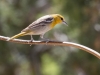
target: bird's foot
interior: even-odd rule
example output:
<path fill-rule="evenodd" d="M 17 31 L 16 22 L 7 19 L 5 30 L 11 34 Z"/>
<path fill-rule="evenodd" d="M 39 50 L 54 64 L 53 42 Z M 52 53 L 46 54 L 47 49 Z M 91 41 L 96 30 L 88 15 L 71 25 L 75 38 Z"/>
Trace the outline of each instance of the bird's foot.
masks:
<path fill-rule="evenodd" d="M 42 39 L 42 42 L 46 42 L 46 46 L 48 42 L 52 40 L 48 39 Z"/>
<path fill-rule="evenodd" d="M 28 43 L 31 43 L 35 40 L 29 40 Z M 32 44 L 29 45 L 32 46 Z"/>

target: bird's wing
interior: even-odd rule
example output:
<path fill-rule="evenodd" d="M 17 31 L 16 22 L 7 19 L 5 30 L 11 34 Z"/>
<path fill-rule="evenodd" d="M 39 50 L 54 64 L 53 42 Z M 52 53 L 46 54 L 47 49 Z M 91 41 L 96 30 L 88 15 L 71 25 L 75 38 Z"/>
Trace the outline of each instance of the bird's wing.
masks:
<path fill-rule="evenodd" d="M 51 22 L 52 24 L 53 19 L 54 21 L 53 17 L 47 16 L 46 17 L 42 17 L 35 21 L 27 27 L 21 31 L 24 32 L 29 32 L 34 29 L 36 29 L 43 26 L 50 25 Z"/>

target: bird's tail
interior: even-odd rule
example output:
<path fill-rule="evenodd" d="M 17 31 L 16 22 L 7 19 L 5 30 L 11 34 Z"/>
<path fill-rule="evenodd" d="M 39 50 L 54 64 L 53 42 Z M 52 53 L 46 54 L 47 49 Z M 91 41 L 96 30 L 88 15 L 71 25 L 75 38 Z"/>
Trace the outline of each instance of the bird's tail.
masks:
<path fill-rule="evenodd" d="M 28 32 L 22 32 L 18 34 L 13 36 L 6 41 L 8 41 L 12 40 L 21 36 L 23 36 Z"/>

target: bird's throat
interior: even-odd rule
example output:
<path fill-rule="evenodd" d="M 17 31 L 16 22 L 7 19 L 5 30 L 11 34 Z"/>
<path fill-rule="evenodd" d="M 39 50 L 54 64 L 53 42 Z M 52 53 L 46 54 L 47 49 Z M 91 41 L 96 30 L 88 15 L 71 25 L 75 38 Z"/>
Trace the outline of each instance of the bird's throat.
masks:
<path fill-rule="evenodd" d="M 52 28 L 59 23 L 56 22 L 56 20 L 52 22 L 50 26 Z"/>

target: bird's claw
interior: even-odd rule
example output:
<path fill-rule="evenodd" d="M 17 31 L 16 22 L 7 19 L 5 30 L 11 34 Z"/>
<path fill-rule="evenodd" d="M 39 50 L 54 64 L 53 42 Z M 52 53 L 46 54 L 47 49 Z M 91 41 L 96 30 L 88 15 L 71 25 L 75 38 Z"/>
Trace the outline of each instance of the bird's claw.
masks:
<path fill-rule="evenodd" d="M 32 43 L 33 41 L 34 40 L 29 40 L 28 43 Z M 32 44 L 29 45 L 32 46 Z"/>
<path fill-rule="evenodd" d="M 47 44 L 50 40 L 51 39 L 43 39 L 42 42 L 46 42 L 46 46 Z"/>

